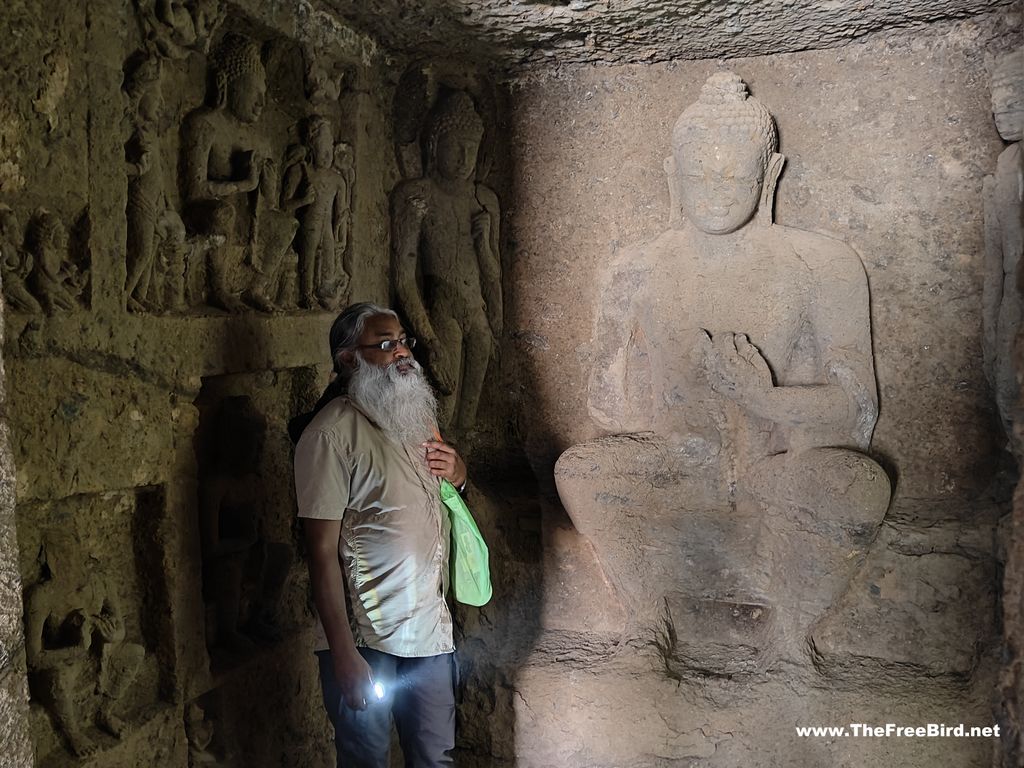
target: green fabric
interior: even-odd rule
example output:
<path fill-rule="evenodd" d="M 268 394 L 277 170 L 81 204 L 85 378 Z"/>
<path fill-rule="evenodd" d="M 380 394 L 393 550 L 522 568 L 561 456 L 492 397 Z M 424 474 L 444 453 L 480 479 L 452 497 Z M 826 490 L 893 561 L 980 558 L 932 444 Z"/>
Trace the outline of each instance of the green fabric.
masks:
<path fill-rule="evenodd" d="M 451 527 L 450 579 L 456 601 L 473 606 L 484 606 L 492 596 L 488 559 L 488 548 L 470 512 L 459 493 L 448 480 L 442 479 L 440 485 L 440 494 L 442 501 L 449 511 Z"/>

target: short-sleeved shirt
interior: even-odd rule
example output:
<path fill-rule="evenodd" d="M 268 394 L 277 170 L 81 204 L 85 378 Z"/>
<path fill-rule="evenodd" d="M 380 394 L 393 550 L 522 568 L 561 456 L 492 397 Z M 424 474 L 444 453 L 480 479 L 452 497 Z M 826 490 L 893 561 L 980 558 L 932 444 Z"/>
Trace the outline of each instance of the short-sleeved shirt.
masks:
<path fill-rule="evenodd" d="M 447 591 L 450 523 L 440 504 L 437 480 L 430 475 L 423 461 L 413 450 L 391 439 L 347 399 L 339 396 L 326 405 L 305 429 L 296 447 L 294 465 L 299 517 L 342 521 L 338 549 L 346 584 L 350 622 L 356 644 L 403 657 L 421 657 L 453 651 L 451 615 L 444 596 Z M 322 624 L 319 628 L 318 650 L 328 648 Z"/>

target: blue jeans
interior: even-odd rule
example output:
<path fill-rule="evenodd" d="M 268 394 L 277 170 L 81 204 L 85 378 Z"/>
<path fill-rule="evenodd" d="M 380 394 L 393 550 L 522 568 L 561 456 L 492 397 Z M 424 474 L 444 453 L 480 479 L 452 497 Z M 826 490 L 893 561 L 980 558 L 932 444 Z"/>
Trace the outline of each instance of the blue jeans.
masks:
<path fill-rule="evenodd" d="M 379 701 L 368 691 L 366 710 L 352 710 L 345 704 L 340 687 L 335 679 L 329 651 L 317 651 L 324 704 L 334 726 L 338 768 L 388 768 L 390 764 L 391 724 L 393 717 L 407 768 L 434 768 L 454 765 L 451 753 L 454 748 L 455 714 L 454 685 L 454 656 L 450 653 L 420 658 L 403 658 L 367 648 L 358 648 L 359 652 L 371 667 L 374 680 L 384 686 L 384 699 Z"/>

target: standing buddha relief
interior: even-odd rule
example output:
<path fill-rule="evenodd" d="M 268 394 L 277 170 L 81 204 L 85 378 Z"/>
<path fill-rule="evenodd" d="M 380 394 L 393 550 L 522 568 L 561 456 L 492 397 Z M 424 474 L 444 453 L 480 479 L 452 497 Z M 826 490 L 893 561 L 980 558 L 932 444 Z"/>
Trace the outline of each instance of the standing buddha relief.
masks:
<path fill-rule="evenodd" d="M 801 648 L 807 631 L 845 589 L 854 567 L 872 541 L 888 506 L 890 487 L 886 473 L 866 455 L 877 414 L 867 279 L 858 254 L 839 240 L 773 223 L 771 210 L 782 164 L 773 117 L 737 76 L 723 71 L 708 78 L 697 101 L 681 114 L 672 133 L 672 155 L 666 162 L 673 211 L 669 229 L 648 243 L 626 249 L 605 271 L 593 336 L 596 351 L 588 391 L 590 416 L 610 433 L 647 433 L 609 437 L 573 447 L 560 457 L 555 473 L 560 495 L 577 528 L 592 541 L 606 571 L 639 627 L 671 627 L 662 643 L 668 662 L 728 673 L 760 665 L 772 654 Z"/>
<path fill-rule="evenodd" d="M 423 175 L 400 183 L 391 195 L 392 278 L 398 305 L 407 322 L 410 334 L 421 340 L 429 351 L 429 369 L 440 392 L 440 425 L 465 429 L 474 427 L 485 377 L 502 330 L 503 316 L 499 245 L 499 204 L 495 192 L 476 179 L 478 154 L 484 134 L 484 123 L 467 91 L 443 91 L 428 114 L 419 134 L 423 155 Z"/>

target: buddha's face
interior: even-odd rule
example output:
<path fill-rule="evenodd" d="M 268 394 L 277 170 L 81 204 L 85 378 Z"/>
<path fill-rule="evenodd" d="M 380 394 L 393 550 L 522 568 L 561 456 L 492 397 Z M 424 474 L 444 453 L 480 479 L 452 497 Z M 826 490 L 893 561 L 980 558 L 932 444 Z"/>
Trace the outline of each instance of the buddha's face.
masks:
<path fill-rule="evenodd" d="M 467 180 L 474 174 L 480 142 L 480 136 L 472 133 L 456 131 L 447 131 L 438 137 L 436 149 L 436 168 L 439 174 L 444 178 L 452 180 Z"/>
<path fill-rule="evenodd" d="M 235 78 L 228 86 L 227 106 L 231 113 L 244 123 L 254 123 L 261 115 L 265 104 L 266 90 L 266 83 L 263 74 L 258 72 L 245 72 Z"/>
<path fill-rule="evenodd" d="M 705 135 L 672 148 L 680 181 L 679 190 L 682 213 L 699 229 L 710 234 L 725 234 L 738 230 L 752 218 L 759 203 L 764 175 L 761 149 L 755 141 L 729 142 L 712 135 Z"/>

